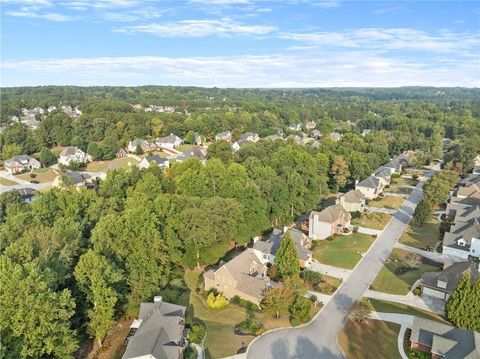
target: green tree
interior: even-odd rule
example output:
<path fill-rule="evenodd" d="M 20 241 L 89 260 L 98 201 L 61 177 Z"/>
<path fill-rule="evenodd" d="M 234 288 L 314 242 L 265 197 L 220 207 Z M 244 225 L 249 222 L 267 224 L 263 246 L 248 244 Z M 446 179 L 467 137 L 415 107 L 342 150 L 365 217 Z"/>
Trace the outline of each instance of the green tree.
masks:
<path fill-rule="evenodd" d="M 230 143 L 226 141 L 222 140 L 220 141 L 216 141 L 209 145 L 207 151 L 207 158 L 209 159 L 216 158 L 220 159 L 223 163 L 229 162 L 233 160 L 233 152 Z"/>
<path fill-rule="evenodd" d="M 278 250 L 275 256 L 275 263 L 277 267 L 280 277 L 291 276 L 299 276 L 300 270 L 298 252 L 293 239 L 290 232 L 287 232 L 282 239 Z"/>
<path fill-rule="evenodd" d="M 413 219 L 416 224 L 422 225 L 424 224 L 430 219 L 432 211 L 432 204 L 425 198 L 420 201 L 415 209 L 414 216 L 413 214 Z"/>
<path fill-rule="evenodd" d="M 56 292 L 50 289 L 38 267 L 28 264 L 24 266 L 15 263 L 5 256 L 1 256 L 0 261 L 0 312 L 0 325 L 2 329 L 2 345 L 6 350 L 8 358 L 40 358 L 44 357 L 71 358 L 78 345 L 76 334 L 70 327 L 70 319 L 74 313 L 75 303 L 67 289 Z"/>
<path fill-rule="evenodd" d="M 135 150 L 135 154 L 138 155 L 142 155 L 144 153 L 142 147 L 139 145 L 137 145 Z"/>
<path fill-rule="evenodd" d="M 7 160 L 15 156 L 23 154 L 23 148 L 20 144 L 16 144 L 14 143 L 12 144 L 4 144 L 1 150 L 2 150 L 2 159 Z"/>
<path fill-rule="evenodd" d="M 45 165 L 45 167 L 55 162 L 57 158 L 47 147 L 42 147 L 41 151 L 40 152 L 39 160 L 44 167 Z"/>
<path fill-rule="evenodd" d="M 163 122 L 160 118 L 156 117 L 154 117 L 151 121 L 151 127 L 152 135 L 155 137 L 160 137 L 162 133 L 164 127 L 164 123 Z"/>
<path fill-rule="evenodd" d="M 300 295 L 297 295 L 295 300 L 293 304 L 290 306 L 289 310 L 291 315 L 295 318 L 303 322 L 307 322 L 310 318 L 310 313 L 312 306 L 312 301 L 305 297 Z"/>
<path fill-rule="evenodd" d="M 275 288 L 269 290 L 264 294 L 263 305 L 266 311 L 271 314 L 278 318 L 284 315 L 288 314 L 290 306 L 291 306 L 295 299 L 295 296 L 291 289 L 287 286 L 283 286 Z"/>
<path fill-rule="evenodd" d="M 120 295 L 116 288 L 123 278 L 122 272 L 117 269 L 102 255 L 92 250 L 88 250 L 85 254 L 81 256 L 78 263 L 75 268 L 75 278 L 80 289 L 84 294 L 90 305 L 87 314 L 89 321 L 87 324 L 87 328 L 90 334 L 93 335 L 101 347 L 104 338 L 108 331 L 114 327 L 115 306 Z"/>
<path fill-rule="evenodd" d="M 347 180 L 350 175 L 347 162 L 343 156 L 335 156 L 332 163 L 331 168 L 331 173 L 334 187 L 338 189 L 339 187 L 343 187 L 347 184 Z"/>
<path fill-rule="evenodd" d="M 101 158 L 102 154 L 102 152 L 97 143 L 95 142 L 90 142 L 87 148 L 87 152 L 93 159 L 94 160 Z"/>
<path fill-rule="evenodd" d="M 449 298 L 445 308 L 447 319 L 459 328 L 475 330 L 476 332 L 480 331 L 480 322 L 478 319 L 480 316 L 480 279 L 477 278 L 473 284 L 469 272 L 465 272 L 460 279 L 456 287 L 452 292 Z"/>

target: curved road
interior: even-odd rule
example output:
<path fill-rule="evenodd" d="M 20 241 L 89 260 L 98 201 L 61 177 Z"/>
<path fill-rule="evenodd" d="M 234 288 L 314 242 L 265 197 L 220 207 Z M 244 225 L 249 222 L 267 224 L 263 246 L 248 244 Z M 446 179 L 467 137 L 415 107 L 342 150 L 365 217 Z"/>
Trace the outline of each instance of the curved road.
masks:
<path fill-rule="evenodd" d="M 339 348 L 336 341 L 337 335 L 346 320 L 351 305 L 362 297 L 365 291 L 373 281 L 376 275 L 381 268 L 409 222 L 416 206 L 422 197 L 422 186 L 427 178 L 423 178 L 391 220 L 363 258 L 356 266 L 342 286 L 336 291 L 329 303 L 325 306 L 311 323 L 303 327 L 294 329 L 292 328 L 273 331 L 259 337 L 250 344 L 247 353 L 247 359 L 335 359 L 344 357 Z"/>

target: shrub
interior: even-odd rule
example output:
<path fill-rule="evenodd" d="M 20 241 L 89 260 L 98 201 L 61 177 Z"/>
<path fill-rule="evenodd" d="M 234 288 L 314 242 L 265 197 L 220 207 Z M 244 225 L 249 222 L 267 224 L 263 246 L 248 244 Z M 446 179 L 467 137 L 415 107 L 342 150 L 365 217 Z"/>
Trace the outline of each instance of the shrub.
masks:
<path fill-rule="evenodd" d="M 227 299 L 220 293 L 216 295 L 212 292 L 211 291 L 207 298 L 207 306 L 213 309 L 219 310 L 223 309 L 227 307 L 229 303 Z"/>
<path fill-rule="evenodd" d="M 413 294 L 417 296 L 419 296 L 421 294 L 421 290 L 420 287 L 416 287 L 413 291 Z"/>
<path fill-rule="evenodd" d="M 30 178 L 32 178 L 33 179 L 37 177 L 37 174 L 33 173 L 31 173 L 29 174 Z"/>
<path fill-rule="evenodd" d="M 196 350 L 192 347 L 188 346 L 183 352 L 183 358 L 186 359 L 195 359 L 197 358 L 197 354 Z"/>
<path fill-rule="evenodd" d="M 241 299 L 240 298 L 238 295 L 235 295 L 235 296 L 231 298 L 229 302 L 232 304 L 238 305 L 239 304 Z"/>
<path fill-rule="evenodd" d="M 190 326 L 189 340 L 194 343 L 201 344 L 205 336 L 206 331 L 206 327 L 204 323 L 202 321 L 196 320 Z"/>
<path fill-rule="evenodd" d="M 260 323 L 256 317 L 255 313 L 251 311 L 249 311 L 248 310 L 246 319 L 238 325 L 238 326 L 243 333 L 246 333 L 251 334 L 256 336 L 259 335 L 264 332 L 264 328 L 262 323 Z"/>
<path fill-rule="evenodd" d="M 268 277 L 272 279 L 272 280 L 276 280 L 278 277 L 278 273 L 277 266 L 272 264 L 270 268 L 268 268 L 267 273 Z"/>
<path fill-rule="evenodd" d="M 309 299 L 312 303 L 316 303 L 318 300 L 317 296 L 315 295 L 311 295 L 309 298 Z"/>
<path fill-rule="evenodd" d="M 242 299 L 240 299 L 238 304 L 239 306 L 248 309 L 246 310 L 258 311 L 258 309 L 259 309 L 257 305 L 249 301 Z"/>
<path fill-rule="evenodd" d="M 290 323 L 292 327 L 295 327 L 300 325 L 303 324 L 299 319 L 292 317 L 290 319 Z"/>
<path fill-rule="evenodd" d="M 391 176 L 391 178 L 399 178 L 402 176 L 398 173 L 392 173 Z"/>
<path fill-rule="evenodd" d="M 310 270 L 306 269 L 302 271 L 300 275 L 302 279 L 308 283 L 309 283 L 314 286 L 320 283 L 323 279 L 321 275 L 317 272 Z"/>
<path fill-rule="evenodd" d="M 302 296 L 297 296 L 294 302 L 290 307 L 289 309 L 292 316 L 292 317 L 300 320 L 303 322 L 309 321 L 310 317 L 310 313 L 312 306 L 312 302 L 308 299 Z"/>
<path fill-rule="evenodd" d="M 412 178 L 413 180 L 417 180 L 419 176 L 417 175 L 419 174 L 414 173 L 413 175 L 412 173 Z"/>
<path fill-rule="evenodd" d="M 360 218 L 361 216 L 361 212 L 359 211 L 352 211 L 354 212 L 350 212 L 352 220 L 353 219 Z"/>

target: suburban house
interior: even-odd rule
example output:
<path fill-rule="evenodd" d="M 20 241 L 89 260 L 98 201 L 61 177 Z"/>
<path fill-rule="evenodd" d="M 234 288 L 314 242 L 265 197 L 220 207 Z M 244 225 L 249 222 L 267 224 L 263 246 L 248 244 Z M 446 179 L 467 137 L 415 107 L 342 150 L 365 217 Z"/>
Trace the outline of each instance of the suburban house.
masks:
<path fill-rule="evenodd" d="M 312 211 L 309 217 L 309 237 L 318 240 L 323 240 L 335 234 L 343 233 L 344 229 L 349 227 L 351 219 L 350 213 L 340 204 L 335 204 L 337 205 L 329 206 L 320 212 Z"/>
<path fill-rule="evenodd" d="M 30 156 L 26 155 L 19 155 L 13 157 L 10 159 L 5 161 L 4 166 L 6 170 L 10 173 L 18 173 L 31 170 L 40 168 L 41 166 L 40 162 Z"/>
<path fill-rule="evenodd" d="M 187 160 L 191 158 L 198 158 L 201 162 L 205 162 L 206 158 L 205 154 L 201 151 L 199 147 L 193 146 L 190 149 L 183 152 L 175 158 L 177 162 L 182 162 Z"/>
<path fill-rule="evenodd" d="M 258 142 L 260 138 L 258 134 L 250 132 L 246 132 L 240 136 L 239 140 L 243 140 L 249 142 Z"/>
<path fill-rule="evenodd" d="M 148 156 L 142 159 L 138 165 L 139 169 L 144 169 L 148 168 L 154 163 L 160 167 L 161 168 L 168 168 L 169 166 L 169 161 L 167 158 L 163 158 L 157 155 L 152 155 L 154 156 Z"/>
<path fill-rule="evenodd" d="M 215 136 L 215 140 L 217 141 L 222 140 L 229 142 L 231 142 L 231 139 L 232 135 L 230 131 L 225 131 L 220 133 L 219 133 Z"/>
<path fill-rule="evenodd" d="M 160 148 L 165 149 L 169 149 L 171 150 L 179 146 L 183 143 L 183 140 L 177 136 L 172 134 L 169 134 L 171 135 L 165 137 L 159 138 L 155 141 L 155 144 Z"/>
<path fill-rule="evenodd" d="M 450 231 L 445 233 L 443 244 L 443 252 L 444 254 L 466 259 L 470 256 L 480 258 L 480 217 L 474 217 L 465 222 L 457 221 L 451 226 Z"/>
<path fill-rule="evenodd" d="M 288 128 L 293 131 L 302 131 L 303 126 L 301 125 L 303 124 L 293 124 L 288 127 Z"/>
<path fill-rule="evenodd" d="M 442 146 L 444 150 L 447 150 L 450 146 L 453 141 L 449 138 L 442 138 L 441 143 L 442 141 Z"/>
<path fill-rule="evenodd" d="M 317 124 L 316 123 L 315 121 L 310 121 L 306 123 L 305 127 L 307 130 L 311 130 L 315 129 Z"/>
<path fill-rule="evenodd" d="M 202 146 L 206 141 L 205 142 L 205 137 L 197 133 L 195 133 L 194 136 L 194 144 L 196 144 L 198 146 Z"/>
<path fill-rule="evenodd" d="M 480 359 L 480 334 L 472 330 L 459 329 L 451 325 L 419 317 L 415 317 L 412 325 L 410 339 L 412 348 L 432 355 L 432 359 L 458 359 L 462 358 L 475 359 Z"/>
<path fill-rule="evenodd" d="M 153 303 L 141 303 L 138 318 L 131 323 L 129 336 L 126 341 L 127 347 L 121 359 L 183 359 L 183 351 L 186 345 L 187 330 L 185 328 L 185 315 L 186 307 L 164 302 L 161 296 L 155 296 Z"/>
<path fill-rule="evenodd" d="M 384 187 L 390 184 L 391 180 L 391 171 L 387 168 L 379 167 L 374 173 L 374 177 L 376 177 L 380 179 Z"/>
<path fill-rule="evenodd" d="M 297 229 L 286 229 L 285 231 L 275 228 L 269 238 L 265 241 L 256 241 L 254 244 L 253 249 L 258 258 L 265 264 L 270 263 L 274 263 L 276 253 L 286 233 L 289 232 L 293 239 L 299 256 L 299 263 L 302 268 L 312 262 L 312 253 L 309 249 L 312 243 L 310 238 L 306 236 L 303 232 Z"/>
<path fill-rule="evenodd" d="M 288 136 L 287 135 L 286 140 L 293 140 L 294 142 L 299 144 L 303 142 L 303 138 L 298 135 L 296 135 L 292 134 Z"/>
<path fill-rule="evenodd" d="M 237 296 L 243 299 L 259 305 L 263 298 L 263 293 L 274 285 L 267 276 L 267 268 L 257 256 L 252 248 L 248 248 L 236 257 L 226 263 L 215 269 L 210 269 L 203 274 L 205 286 L 205 290 L 215 289 L 223 294 L 228 299 Z"/>
<path fill-rule="evenodd" d="M 472 206 L 476 205 L 480 205 L 480 180 L 479 183 L 470 183 L 464 186 L 459 187 L 454 193 L 451 201 Z"/>
<path fill-rule="evenodd" d="M 364 137 L 372 131 L 371 129 L 363 129 L 361 135 L 363 137 Z"/>
<path fill-rule="evenodd" d="M 91 156 L 88 155 L 80 149 L 76 147 L 70 146 L 68 146 L 63 149 L 58 160 L 59 164 L 62 164 L 68 166 L 71 162 L 82 163 L 86 163 L 86 162 L 91 160 Z"/>
<path fill-rule="evenodd" d="M 365 197 L 361 191 L 356 189 L 357 190 L 352 190 L 342 195 L 336 200 L 336 204 L 339 204 L 349 212 L 363 212 L 365 207 Z"/>
<path fill-rule="evenodd" d="M 26 203 L 31 203 L 35 200 L 35 196 L 37 191 L 31 188 L 27 187 L 21 187 L 23 188 L 18 188 L 11 191 L 13 191 L 17 192 L 20 196 L 22 200 Z"/>
<path fill-rule="evenodd" d="M 68 171 L 56 177 L 52 183 L 52 187 L 63 188 L 72 186 L 79 190 L 83 188 L 95 188 L 94 178 L 87 174 L 77 171 Z"/>
<path fill-rule="evenodd" d="M 450 295 L 463 275 L 468 272 L 470 276 L 472 283 L 480 276 L 478 264 L 473 261 L 463 261 L 465 262 L 449 263 L 445 263 L 443 271 L 439 272 L 428 272 L 423 274 L 421 278 L 422 286 L 422 293 L 431 297 L 439 298 L 446 301 L 448 300 Z"/>
<path fill-rule="evenodd" d="M 330 132 L 330 138 L 333 142 L 337 142 L 341 140 L 342 139 L 342 135 L 340 133 L 336 132 L 332 132 L 331 134 Z"/>
<path fill-rule="evenodd" d="M 383 183 L 379 178 L 372 176 L 369 177 L 360 182 L 355 185 L 355 189 L 360 191 L 367 199 L 373 199 L 377 197 L 382 192 L 384 187 Z"/>
<path fill-rule="evenodd" d="M 143 152 L 147 152 L 153 149 L 152 146 L 152 144 L 148 141 L 141 139 L 136 139 L 134 140 L 129 142 L 128 146 L 127 147 L 128 152 L 135 153 L 137 149 L 137 147 L 140 147 L 141 148 Z"/>
<path fill-rule="evenodd" d="M 122 148 L 120 148 L 116 153 L 116 157 L 118 158 L 122 158 L 126 156 L 127 156 L 127 152 Z"/>
<path fill-rule="evenodd" d="M 321 132 L 319 130 L 315 129 L 313 129 L 310 133 L 310 137 L 314 138 L 318 138 L 321 137 Z"/>

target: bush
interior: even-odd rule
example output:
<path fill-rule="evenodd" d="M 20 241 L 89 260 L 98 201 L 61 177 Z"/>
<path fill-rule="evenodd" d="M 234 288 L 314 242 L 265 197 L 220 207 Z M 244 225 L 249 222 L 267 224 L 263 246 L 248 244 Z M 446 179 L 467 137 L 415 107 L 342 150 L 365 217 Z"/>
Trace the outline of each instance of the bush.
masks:
<path fill-rule="evenodd" d="M 352 211 L 354 212 L 350 212 L 352 220 L 353 219 L 360 218 L 361 216 L 361 212 L 359 211 Z"/>
<path fill-rule="evenodd" d="M 421 289 L 420 287 L 416 287 L 413 291 L 413 294 L 417 296 L 419 296 L 421 293 Z"/>
<path fill-rule="evenodd" d="M 196 350 L 192 347 L 188 346 L 183 352 L 183 358 L 186 359 L 195 359 L 197 358 L 197 354 Z"/>
<path fill-rule="evenodd" d="M 415 173 L 413 175 L 412 173 L 412 178 L 413 180 L 417 180 L 419 176 Z"/>
<path fill-rule="evenodd" d="M 305 282 L 309 283 L 314 286 L 320 283 L 323 279 L 321 275 L 317 272 L 310 270 L 306 269 L 301 272 L 300 276 Z"/>
<path fill-rule="evenodd" d="M 294 302 L 290 307 L 289 309 L 292 316 L 292 317 L 300 320 L 303 322 L 307 322 L 310 318 L 310 313 L 312 306 L 312 302 L 308 299 L 304 297 L 299 295 L 300 296 L 297 296 Z"/>
<path fill-rule="evenodd" d="M 317 296 L 315 295 L 311 295 L 309 298 L 309 299 L 312 303 L 316 303 L 318 300 Z"/>
<path fill-rule="evenodd" d="M 240 297 L 237 295 L 235 295 L 235 296 L 231 298 L 229 302 L 232 304 L 238 305 L 240 302 Z"/>
<path fill-rule="evenodd" d="M 228 307 L 229 301 L 220 293 L 216 295 L 212 292 L 208 295 L 207 300 L 207 306 L 213 309 L 220 310 Z"/>
<path fill-rule="evenodd" d="M 33 173 L 31 173 L 29 174 L 30 178 L 32 178 L 33 179 L 37 177 L 37 174 Z"/>
<path fill-rule="evenodd" d="M 249 311 L 248 310 L 246 319 L 238 325 L 238 327 L 243 333 L 247 334 L 251 334 L 256 336 L 262 334 L 265 330 L 262 323 L 260 323 L 256 317 L 255 313 L 251 311 Z"/>
<path fill-rule="evenodd" d="M 278 273 L 277 266 L 272 264 L 270 268 L 268 268 L 267 273 L 268 277 L 272 279 L 272 280 L 276 280 L 278 277 Z"/>
<path fill-rule="evenodd" d="M 391 176 L 391 178 L 400 178 L 401 176 L 401 174 L 397 173 L 392 173 Z"/>
<path fill-rule="evenodd" d="M 292 327 L 295 327 L 300 325 L 303 324 L 299 319 L 292 317 L 290 319 L 290 323 Z"/>
<path fill-rule="evenodd" d="M 257 305 L 249 301 L 242 299 L 240 299 L 238 304 L 239 306 L 247 309 L 248 310 L 254 311 L 258 311 L 259 309 Z"/>
<path fill-rule="evenodd" d="M 189 339 L 192 343 L 201 344 L 205 336 L 206 331 L 206 327 L 204 323 L 202 321 L 196 320 L 191 324 L 190 328 Z"/>

